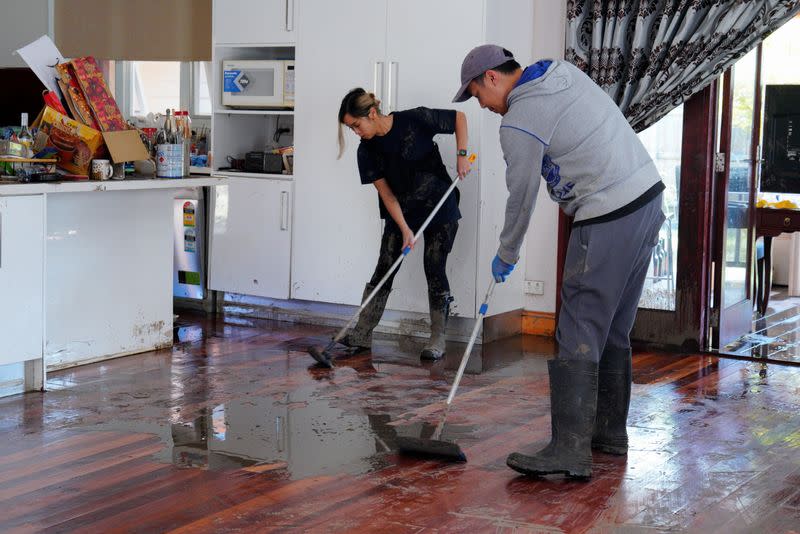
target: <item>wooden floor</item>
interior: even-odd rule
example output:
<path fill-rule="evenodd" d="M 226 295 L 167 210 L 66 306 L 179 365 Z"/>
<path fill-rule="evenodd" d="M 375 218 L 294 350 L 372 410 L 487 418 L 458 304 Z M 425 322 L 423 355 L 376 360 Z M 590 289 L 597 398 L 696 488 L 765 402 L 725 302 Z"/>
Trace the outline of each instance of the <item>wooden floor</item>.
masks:
<path fill-rule="evenodd" d="M 348 358 L 332 370 L 315 369 L 305 347 L 326 341 L 331 329 L 250 320 L 194 318 L 177 332 L 179 343 L 170 349 L 50 374 L 47 392 L 0 399 L 0 532 L 370 532 L 393 533 L 447 532 L 484 533 L 623 532 L 800 533 L 800 367 L 699 356 L 636 354 L 630 424 L 631 450 L 627 459 L 596 453 L 590 482 L 520 478 L 504 465 L 510 451 L 532 451 L 549 437 L 549 406 L 546 361 L 554 352 L 552 340 L 530 337 L 516 338 L 486 346 L 471 362 L 442 437 L 459 441 L 470 461 L 463 465 L 398 457 L 392 450 L 397 435 L 429 434 L 437 421 L 462 348 L 452 343 L 447 361 L 431 365 L 419 364 L 417 341 L 376 340 L 374 354 Z"/>

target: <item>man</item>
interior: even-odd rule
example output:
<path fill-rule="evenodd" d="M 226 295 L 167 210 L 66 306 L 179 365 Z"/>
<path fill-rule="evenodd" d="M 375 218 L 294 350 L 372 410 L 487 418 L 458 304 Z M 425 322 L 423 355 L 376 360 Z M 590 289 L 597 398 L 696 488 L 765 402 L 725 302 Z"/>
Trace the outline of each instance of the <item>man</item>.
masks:
<path fill-rule="evenodd" d="M 583 479 L 591 476 L 591 448 L 614 454 L 626 455 L 628 444 L 626 428 L 631 382 L 631 358 L 630 335 L 648 266 L 664 217 L 661 208 L 664 185 L 648 153 L 614 102 L 585 74 L 566 61 L 540 61 L 523 70 L 510 52 L 496 45 L 482 45 L 469 52 L 461 66 L 461 86 L 453 101 L 462 102 L 474 96 L 482 107 L 502 116 L 499 138 L 507 165 L 506 182 L 509 193 L 498 252 L 491 265 L 496 282 L 503 282 L 515 267 L 536 201 L 540 177 L 544 178 L 550 195 L 574 221 L 563 272 L 562 301 L 556 336 L 559 346 L 557 358 L 548 362 L 551 394 L 551 442 L 533 456 L 513 452 L 506 461 L 512 469 L 531 476 L 558 473 Z"/>

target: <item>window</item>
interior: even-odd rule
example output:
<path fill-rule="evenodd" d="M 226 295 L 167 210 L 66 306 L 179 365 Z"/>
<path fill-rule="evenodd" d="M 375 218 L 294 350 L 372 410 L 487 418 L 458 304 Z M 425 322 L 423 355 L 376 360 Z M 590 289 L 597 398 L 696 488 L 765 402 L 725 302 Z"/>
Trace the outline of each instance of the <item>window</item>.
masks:
<path fill-rule="evenodd" d="M 675 277 L 677 267 L 679 186 L 680 174 L 683 124 L 683 105 L 681 105 L 638 135 L 640 139 L 649 153 L 659 171 L 666 188 L 663 194 L 663 211 L 666 217 L 659 234 L 659 239 L 653 254 L 639 303 L 639 308 L 645 308 L 674 311 L 676 306 Z"/>
<path fill-rule="evenodd" d="M 764 40 L 763 45 L 763 58 L 762 63 L 763 67 L 762 84 L 800 84 L 800 74 L 796 67 L 800 52 L 800 14 L 789 21 Z"/>
<path fill-rule="evenodd" d="M 144 62 L 132 60 L 129 64 L 129 74 L 128 83 L 130 98 L 129 116 L 143 117 L 150 113 L 164 113 L 167 108 L 174 109 L 182 109 L 181 102 L 181 62 L 154 61 Z"/>
<path fill-rule="evenodd" d="M 210 62 L 133 61 L 118 61 L 116 65 L 116 99 L 124 114 L 129 118 L 145 117 L 150 113 L 163 115 L 166 109 L 188 109 L 192 116 L 211 116 L 211 100 L 209 84 L 210 74 Z"/>
<path fill-rule="evenodd" d="M 209 82 L 211 79 L 211 62 L 198 62 L 194 63 L 193 76 L 193 104 L 192 109 L 193 115 L 210 116 L 212 112 L 211 96 Z"/>

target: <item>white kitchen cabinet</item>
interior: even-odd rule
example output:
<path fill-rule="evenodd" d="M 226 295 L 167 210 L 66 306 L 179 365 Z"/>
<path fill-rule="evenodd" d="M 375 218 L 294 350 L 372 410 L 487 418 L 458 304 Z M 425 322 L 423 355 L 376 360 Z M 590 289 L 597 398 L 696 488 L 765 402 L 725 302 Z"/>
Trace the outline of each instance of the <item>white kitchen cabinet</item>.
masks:
<path fill-rule="evenodd" d="M 431 2 L 427 0 L 389 0 L 387 40 L 388 75 L 386 95 L 391 97 L 391 110 L 400 110 L 423 106 L 434 108 L 455 109 L 466 112 L 470 137 L 469 151 L 477 152 L 480 115 L 482 111 L 476 106 L 467 107 L 450 102 L 457 88 L 463 55 L 481 41 L 483 0 L 452 0 Z M 455 298 L 453 311 L 463 316 L 474 317 L 476 293 L 476 238 L 478 227 L 478 209 L 479 191 L 476 171 L 459 185 L 461 220 L 453 249 L 448 258 L 447 272 L 452 294 Z M 388 306 L 393 309 L 428 313 L 429 309 L 427 287 L 422 261 L 423 243 L 419 243 L 419 250 L 414 252 L 395 279 L 394 286 L 397 290 L 392 292 Z M 451 178 L 456 176 L 456 144 L 454 135 L 438 135 L 436 141 Z M 429 39 L 435 39 L 435 46 Z"/>
<path fill-rule="evenodd" d="M 455 299 L 455 313 L 472 318 L 490 280 L 488 268 L 495 251 L 503 220 L 505 197 L 504 167 L 497 134 L 499 120 L 472 101 L 460 105 L 450 102 L 459 85 L 461 60 L 476 45 L 494 41 L 510 48 L 524 65 L 529 60 L 532 47 L 532 0 L 511 0 L 502 3 L 485 0 L 344 0 L 340 1 L 302 0 L 298 5 L 299 30 L 296 53 L 296 78 L 295 147 L 298 158 L 295 164 L 296 212 L 292 258 L 292 298 L 351 304 L 358 304 L 377 259 L 381 229 L 375 188 L 361 185 L 355 156 L 359 139 L 346 130 L 347 149 L 340 160 L 336 160 L 337 114 L 343 95 L 358 85 L 377 94 L 384 112 L 421 106 L 465 111 L 469 127 L 469 150 L 479 156 L 473 172 L 460 186 L 462 219 L 454 248 L 449 258 L 447 272 Z M 392 310 L 428 312 L 427 287 L 422 267 L 422 242 L 400 268 L 388 306 Z M 521 277 L 497 289 L 490 314 L 522 308 Z M 436 139 L 451 177 L 455 175 L 455 136 L 443 134 Z"/>
<path fill-rule="evenodd" d="M 24 391 L 42 390 L 47 369 L 54 370 L 171 346 L 173 338 L 173 312 L 172 269 L 174 254 L 172 228 L 175 188 L 213 186 L 227 182 L 220 178 L 186 178 L 182 180 L 130 180 L 105 182 L 19 183 L 0 183 L 0 365 L 25 361 L 24 366 L 12 365 L 3 382 L 11 384 L 0 393 L 17 392 L 15 373 L 23 366 Z"/>
<path fill-rule="evenodd" d="M 293 109 L 237 109 L 222 105 L 222 64 L 224 60 L 294 60 L 296 0 L 213 0 L 212 130 L 213 174 L 231 176 L 230 186 L 217 188 L 211 202 L 208 287 L 213 290 L 254 296 L 289 299 L 291 231 L 290 227 L 293 185 L 291 175 L 233 171 L 229 169 L 231 158 L 242 159 L 249 151 L 267 151 L 279 146 L 293 146 Z M 275 139 L 278 129 L 290 130 Z"/>
<path fill-rule="evenodd" d="M 295 42 L 295 30 L 296 0 L 214 0 L 213 7 L 213 39 L 216 44 L 287 44 Z"/>
<path fill-rule="evenodd" d="M 342 3 L 323 0 L 303 0 L 299 7 L 299 17 L 307 17 L 299 37 L 296 62 L 296 85 L 295 142 L 297 157 L 295 163 L 296 218 L 293 230 L 295 247 L 292 258 L 292 298 L 316 301 L 357 304 L 377 259 L 381 230 L 375 188 L 361 186 L 356 161 L 357 137 L 345 128 L 346 152 L 337 160 L 337 115 L 341 100 L 348 91 L 358 85 L 380 94 L 381 72 L 386 67 L 385 38 L 386 1 L 364 0 L 348 0 L 344 9 Z M 343 27 L 354 31 L 340 31 Z"/>
<path fill-rule="evenodd" d="M 44 326 L 43 320 L 44 212 L 44 197 L 40 195 L 0 197 L 0 296 L 0 365 L 42 358 Z"/>
<path fill-rule="evenodd" d="M 292 182 L 288 180 L 272 180 L 257 178 L 234 178 L 227 186 L 215 187 L 210 219 L 211 223 L 209 279 L 209 289 L 240 294 L 285 299 L 289 297 L 289 281 L 290 271 Z"/>
<path fill-rule="evenodd" d="M 455 90 L 462 57 L 481 37 L 481 18 L 470 13 L 482 13 L 482 0 L 446 0 L 438 2 L 387 0 L 380 1 L 354 0 L 332 3 L 321 0 L 303 0 L 299 15 L 305 21 L 298 41 L 296 65 L 298 111 L 295 116 L 297 153 L 307 155 L 296 162 L 297 213 L 312 212 L 328 223 L 319 226 L 299 217 L 294 230 L 297 246 L 293 252 L 292 297 L 357 305 L 377 260 L 381 231 L 376 190 L 371 186 L 361 186 L 355 154 L 360 139 L 346 130 L 347 149 L 340 160 L 336 160 L 337 113 L 342 97 L 357 85 L 376 93 L 385 112 L 422 106 L 455 109 L 450 101 Z M 468 180 L 460 185 L 462 218 L 456 244 L 448 262 L 448 274 L 457 303 L 464 303 L 465 313 L 471 313 L 474 301 L 477 182 Z M 426 312 L 428 308 L 427 290 L 422 265 L 422 242 L 400 268 L 389 303 L 391 309 Z M 451 134 L 436 138 L 451 176 L 455 175 L 455 139 Z M 359 27 L 360 32 L 337 32 L 334 40 L 330 28 Z M 312 260 L 316 254 L 327 258 L 324 271 Z M 447 31 L 447 38 L 432 40 L 449 27 L 458 27 L 458 31 Z M 323 36 L 331 37 L 321 46 Z M 326 84 L 312 83 L 323 78 Z"/>

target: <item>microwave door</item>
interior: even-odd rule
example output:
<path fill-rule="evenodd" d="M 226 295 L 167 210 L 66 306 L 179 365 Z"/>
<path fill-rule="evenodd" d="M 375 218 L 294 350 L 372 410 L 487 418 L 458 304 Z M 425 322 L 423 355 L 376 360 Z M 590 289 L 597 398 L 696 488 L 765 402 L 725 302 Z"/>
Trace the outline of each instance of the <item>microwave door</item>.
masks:
<path fill-rule="evenodd" d="M 224 96 L 224 104 L 235 107 L 282 107 L 283 101 L 284 70 L 273 64 L 268 66 L 253 66 L 231 65 L 232 69 L 226 71 L 226 75 L 229 79 Z"/>
<path fill-rule="evenodd" d="M 241 95 L 240 105 L 253 106 L 268 106 L 275 105 L 275 96 L 276 70 L 273 68 L 265 68 L 261 69 L 253 68 L 246 71 L 249 81 L 247 86 Z"/>

